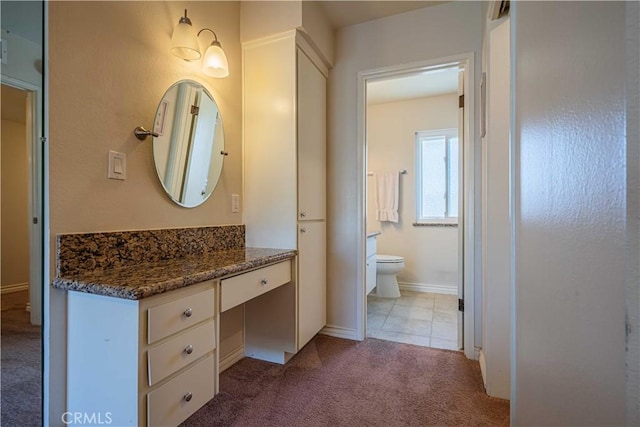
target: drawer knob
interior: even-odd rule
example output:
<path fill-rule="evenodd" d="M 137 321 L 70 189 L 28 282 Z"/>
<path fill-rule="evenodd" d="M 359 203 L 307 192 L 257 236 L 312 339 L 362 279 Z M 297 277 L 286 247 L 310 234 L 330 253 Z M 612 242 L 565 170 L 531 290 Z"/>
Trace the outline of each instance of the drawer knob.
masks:
<path fill-rule="evenodd" d="M 188 318 L 192 316 L 193 312 L 192 308 L 188 308 L 183 312 L 184 316 Z"/>
<path fill-rule="evenodd" d="M 306 227 L 305 229 L 304 227 L 300 229 L 301 234 L 302 233 L 306 233 L 307 229 L 306 231 Z"/>
<path fill-rule="evenodd" d="M 190 353 L 191 355 L 193 351 L 193 347 L 190 343 L 186 348 L 185 346 L 184 352 L 190 355 Z"/>
<path fill-rule="evenodd" d="M 306 211 L 305 213 L 304 211 L 300 213 L 300 217 L 303 218 L 307 217 L 306 216 Z"/>
<path fill-rule="evenodd" d="M 192 399 L 192 394 L 191 392 L 187 392 L 183 397 L 183 399 L 187 402 L 191 401 Z"/>
<path fill-rule="evenodd" d="M 266 279 L 262 279 L 261 281 L 261 285 L 265 286 L 266 285 L 268 284 L 268 280 Z"/>

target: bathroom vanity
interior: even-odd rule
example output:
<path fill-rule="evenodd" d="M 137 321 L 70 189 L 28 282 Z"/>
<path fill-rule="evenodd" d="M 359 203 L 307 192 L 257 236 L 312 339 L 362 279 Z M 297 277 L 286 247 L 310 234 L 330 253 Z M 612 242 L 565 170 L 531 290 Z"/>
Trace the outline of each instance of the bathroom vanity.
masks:
<path fill-rule="evenodd" d="M 366 295 L 370 294 L 372 290 L 376 287 L 377 269 L 376 259 L 377 247 L 377 237 L 382 233 L 379 231 L 372 231 L 367 233 L 366 246 Z"/>
<path fill-rule="evenodd" d="M 110 419 L 113 425 L 167 426 L 178 425 L 214 397 L 218 390 L 220 334 L 220 313 L 244 304 L 244 353 L 248 356 L 285 364 L 298 350 L 295 264 L 296 250 L 242 248 L 244 230 L 243 226 L 229 226 L 238 228 L 230 231 L 225 227 L 58 236 L 58 275 L 52 286 L 66 292 L 68 313 L 67 322 L 67 412 L 97 413 Z M 217 241 L 216 236 L 230 239 Z"/>

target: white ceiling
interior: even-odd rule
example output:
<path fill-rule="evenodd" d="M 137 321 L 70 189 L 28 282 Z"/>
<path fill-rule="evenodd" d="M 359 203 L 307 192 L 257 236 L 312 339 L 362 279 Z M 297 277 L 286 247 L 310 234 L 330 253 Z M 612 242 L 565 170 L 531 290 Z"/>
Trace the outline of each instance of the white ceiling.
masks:
<path fill-rule="evenodd" d="M 458 89 L 458 67 L 429 71 L 405 77 L 396 78 L 379 81 L 371 82 L 367 84 L 367 104 L 376 104 L 441 95 L 451 93 L 457 93 Z"/>
<path fill-rule="evenodd" d="M 336 29 L 369 21 L 410 11 L 447 2 L 445 1 L 353 1 L 331 0 L 319 1 L 332 24 Z"/>

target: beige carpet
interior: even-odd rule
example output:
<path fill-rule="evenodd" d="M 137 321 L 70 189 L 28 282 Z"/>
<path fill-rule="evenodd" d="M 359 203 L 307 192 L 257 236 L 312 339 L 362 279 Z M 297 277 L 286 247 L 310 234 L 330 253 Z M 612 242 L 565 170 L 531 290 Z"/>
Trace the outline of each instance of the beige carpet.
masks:
<path fill-rule="evenodd" d="M 0 390 L 1 402 L 0 425 L 4 427 L 29 427 L 42 425 L 41 408 L 42 403 L 41 396 L 41 350 L 41 335 L 40 328 L 29 323 L 29 313 L 24 310 L 24 304 L 19 307 L 6 307 L 7 300 L 11 299 L 12 295 L 2 297 L 0 344 Z"/>
<path fill-rule="evenodd" d="M 484 393 L 478 363 L 469 360 L 460 352 L 434 349 L 373 339 L 357 342 L 322 336 L 317 336 L 285 366 L 278 365 L 246 358 L 223 373 L 220 379 L 221 393 L 186 421 L 183 426 L 410 426 L 509 426 L 509 402 L 489 397 Z"/>

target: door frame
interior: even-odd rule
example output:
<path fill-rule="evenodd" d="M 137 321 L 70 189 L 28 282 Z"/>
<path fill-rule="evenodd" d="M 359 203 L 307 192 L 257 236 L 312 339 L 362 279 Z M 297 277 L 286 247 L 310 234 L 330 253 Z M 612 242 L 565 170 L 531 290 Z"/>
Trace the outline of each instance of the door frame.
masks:
<path fill-rule="evenodd" d="M 0 78 L 2 84 L 28 92 L 28 105 L 30 117 L 27 123 L 27 137 L 29 141 L 27 148 L 29 175 L 28 218 L 29 224 L 29 290 L 30 322 L 35 325 L 42 325 L 42 303 L 43 299 L 42 262 L 42 175 L 42 156 L 40 148 L 40 139 L 43 127 L 42 106 L 42 87 L 14 78 L 2 74 Z"/>
<path fill-rule="evenodd" d="M 362 71 L 358 73 L 357 92 L 357 133 L 356 137 L 357 151 L 357 232 L 357 275 L 358 291 L 356 297 L 356 338 L 363 341 L 366 337 L 366 234 L 366 154 L 367 150 L 366 137 L 366 92 L 367 82 L 405 76 L 435 68 L 440 68 L 444 65 L 458 65 L 464 69 L 464 138 L 462 150 L 463 163 L 462 198 L 461 213 L 458 226 L 462 244 L 461 258 L 463 267 L 459 274 L 459 287 L 462 283 L 464 304 L 463 327 L 463 344 L 466 357 L 475 360 L 478 356 L 475 346 L 475 265 L 474 261 L 475 233 L 474 220 L 475 156 L 474 149 L 476 136 L 474 127 L 475 113 L 475 69 L 473 52 L 446 57 Z"/>

